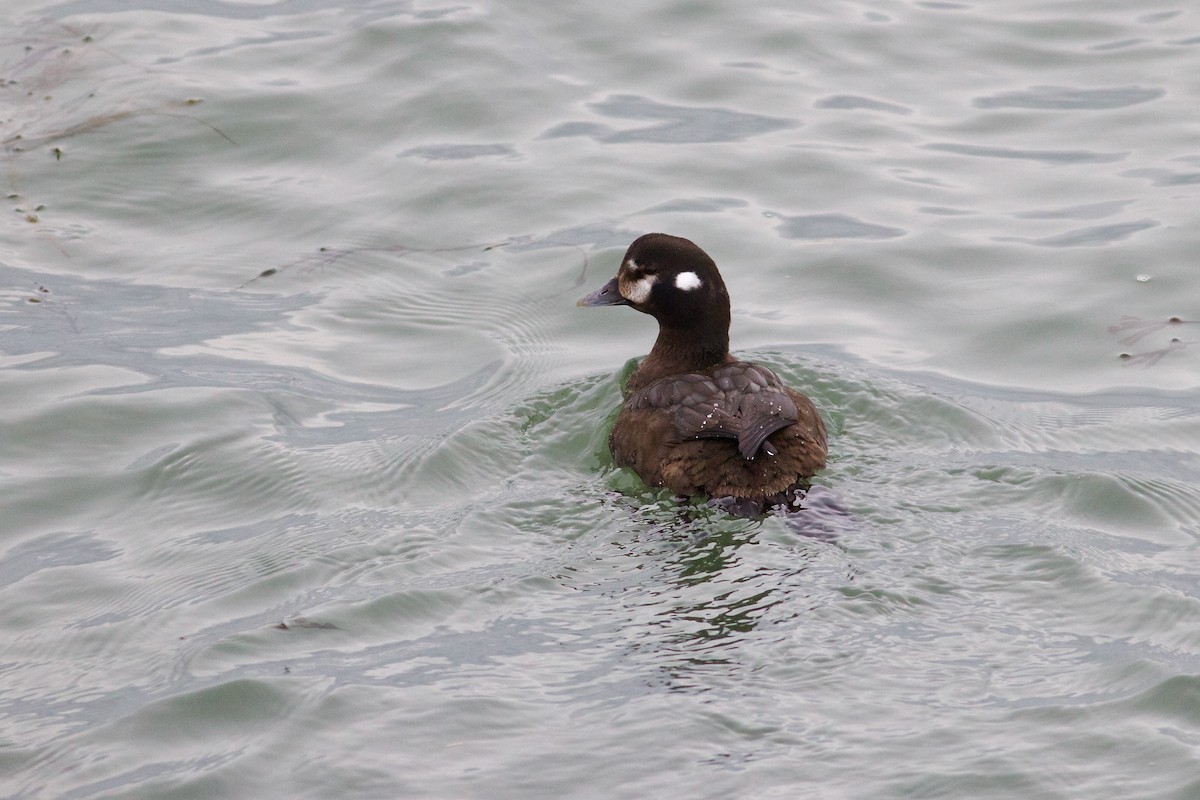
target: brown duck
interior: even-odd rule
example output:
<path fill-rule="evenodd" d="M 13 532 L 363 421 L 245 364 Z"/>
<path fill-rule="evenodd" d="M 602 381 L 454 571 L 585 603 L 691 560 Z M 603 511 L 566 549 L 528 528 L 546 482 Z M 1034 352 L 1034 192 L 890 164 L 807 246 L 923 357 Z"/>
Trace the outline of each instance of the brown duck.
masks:
<path fill-rule="evenodd" d="M 736 514 L 756 514 L 774 508 L 799 506 L 809 478 L 824 467 L 827 447 L 825 427 L 813 403 L 804 395 L 784 385 L 772 371 L 760 365 L 736 360 L 729 352 L 730 305 L 727 290 L 713 260 L 690 240 L 653 232 L 637 238 L 625 254 L 616 277 L 578 302 L 580 306 L 628 305 L 657 319 L 660 331 L 652 349 L 627 382 L 624 403 L 610 435 L 609 446 L 616 464 L 632 468 L 646 484 L 688 496 L 705 495 Z"/>

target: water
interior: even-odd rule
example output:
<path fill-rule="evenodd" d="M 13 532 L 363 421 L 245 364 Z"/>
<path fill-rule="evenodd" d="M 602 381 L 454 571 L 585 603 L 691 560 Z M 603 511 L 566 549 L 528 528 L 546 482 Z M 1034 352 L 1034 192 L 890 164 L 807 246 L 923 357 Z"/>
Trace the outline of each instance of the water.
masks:
<path fill-rule="evenodd" d="M 757 4 L 263 3 L 111 4 L 86 0 L 2 12 L 0 138 L 9 212 L 0 225 L 0 792 L 10 797 L 685 798 L 1194 798 L 1200 795 L 1200 357 L 1198 250 L 1200 13 L 1187 6 L 1106 2 Z M 676 506 L 612 467 L 604 446 L 622 370 L 653 341 L 653 323 L 625 309 L 576 310 L 573 300 L 610 277 L 626 244 L 650 229 L 694 238 L 721 264 L 734 301 L 733 346 L 810 392 L 831 427 L 831 464 L 820 479 L 853 513 L 829 538 L 801 536 L 779 519 L 739 520 Z"/>

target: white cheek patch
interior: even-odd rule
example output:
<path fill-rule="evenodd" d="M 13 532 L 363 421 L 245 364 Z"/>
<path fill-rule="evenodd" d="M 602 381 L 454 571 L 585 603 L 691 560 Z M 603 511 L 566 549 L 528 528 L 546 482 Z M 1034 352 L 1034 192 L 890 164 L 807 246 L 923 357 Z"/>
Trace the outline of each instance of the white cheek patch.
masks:
<path fill-rule="evenodd" d="M 628 301 L 635 304 L 643 304 L 648 301 L 654 284 L 658 277 L 652 274 L 643 276 L 635 281 L 631 281 L 626 278 L 619 279 L 618 288 L 622 296 Z M 629 259 L 624 266 L 629 270 L 635 273 L 641 271 L 639 266 L 633 259 Z"/>
<path fill-rule="evenodd" d="M 656 277 L 652 276 L 645 276 L 634 282 L 625 284 L 622 288 L 622 294 L 629 301 L 636 304 L 643 304 L 649 299 Z"/>
<path fill-rule="evenodd" d="M 683 291 L 692 291 L 702 286 L 702 280 L 695 272 L 688 271 L 677 274 L 675 281 L 675 287 Z"/>

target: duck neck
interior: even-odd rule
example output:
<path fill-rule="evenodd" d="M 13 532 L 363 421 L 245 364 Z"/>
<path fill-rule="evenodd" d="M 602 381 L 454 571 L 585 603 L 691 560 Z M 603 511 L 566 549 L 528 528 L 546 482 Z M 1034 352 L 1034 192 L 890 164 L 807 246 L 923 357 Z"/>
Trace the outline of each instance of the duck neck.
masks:
<path fill-rule="evenodd" d="M 734 360 L 729 351 L 728 319 L 723 325 L 703 322 L 685 327 L 670 327 L 660 324 L 659 334 L 650 353 L 630 379 L 626 391 L 633 392 L 658 379 L 670 375 L 703 371 L 711 367 Z"/>

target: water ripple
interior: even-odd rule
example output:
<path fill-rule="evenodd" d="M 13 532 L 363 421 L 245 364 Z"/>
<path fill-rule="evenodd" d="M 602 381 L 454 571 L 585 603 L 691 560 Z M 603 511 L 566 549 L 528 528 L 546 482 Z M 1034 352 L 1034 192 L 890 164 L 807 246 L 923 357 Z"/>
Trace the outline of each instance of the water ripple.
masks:
<path fill-rule="evenodd" d="M 39 571 L 58 567 L 83 565 L 109 560 L 118 556 L 121 551 L 114 544 L 90 534 L 78 533 L 56 533 L 28 539 L 10 548 L 0 556 L 0 585 L 10 586 Z"/>
<path fill-rule="evenodd" d="M 664 144 L 727 142 L 740 141 L 755 136 L 796 127 L 800 124 L 793 120 L 757 115 L 720 108 L 673 105 L 637 95 L 609 95 L 605 100 L 588 103 L 587 107 L 600 115 L 611 118 L 656 121 L 654 125 L 619 130 L 600 123 L 581 121 L 560 123 L 544 132 L 540 138 L 555 138 L 586 136 L 604 143 L 650 142 Z"/>
<path fill-rule="evenodd" d="M 1122 172 L 1123 176 L 1148 179 L 1153 186 L 1183 186 L 1200 184 L 1200 171 L 1186 172 L 1179 172 L 1171 170 L 1152 168 L 1143 168 Z"/>
<path fill-rule="evenodd" d="M 459 160 L 466 160 L 489 157 L 519 158 L 519 153 L 512 145 L 504 144 L 440 144 L 436 145 L 426 145 L 407 149 L 399 154 L 399 157 L 417 157 L 432 161 Z"/>
<path fill-rule="evenodd" d="M 1081 89 L 1069 87 L 1045 86 L 1036 86 L 1029 89 L 976 98 L 972 103 L 979 108 L 1012 108 L 1058 110 L 1098 110 L 1122 108 L 1158 99 L 1166 95 L 1165 90 L 1132 86 L 1095 89 Z"/>
<path fill-rule="evenodd" d="M 922 146 L 926 149 L 984 158 L 1012 159 L 1038 161 L 1051 164 L 1068 164 L 1111 163 L 1123 160 L 1129 156 L 1129 152 L 1104 153 L 1081 150 L 1035 150 L 951 143 L 933 143 Z"/>
<path fill-rule="evenodd" d="M 1101 246 L 1126 239 L 1137 233 L 1161 225 L 1158 221 L 1147 219 L 1133 222 L 1118 223 L 1074 229 L 1060 234 L 1039 238 L 1015 237 L 996 237 L 996 241 L 1009 241 L 1055 248 L 1089 246 Z"/>
<path fill-rule="evenodd" d="M 1120 212 L 1134 200 L 1126 199 L 1066 206 L 1061 208 L 1018 212 L 1013 214 L 1014 218 L 1025 219 L 1100 219 Z"/>
<path fill-rule="evenodd" d="M 910 108 L 889 102 L 853 95 L 833 95 L 818 100 L 814 105 L 818 108 L 822 108 L 852 110 L 859 109 L 877 111 L 900 115 L 910 115 L 914 111 Z"/>
<path fill-rule="evenodd" d="M 907 232 L 902 229 L 865 222 L 844 214 L 826 214 L 804 215 L 793 216 L 778 215 L 779 223 L 777 228 L 782 237 L 792 239 L 812 239 L 816 240 L 845 238 L 858 239 L 889 239 L 903 236 Z"/>

